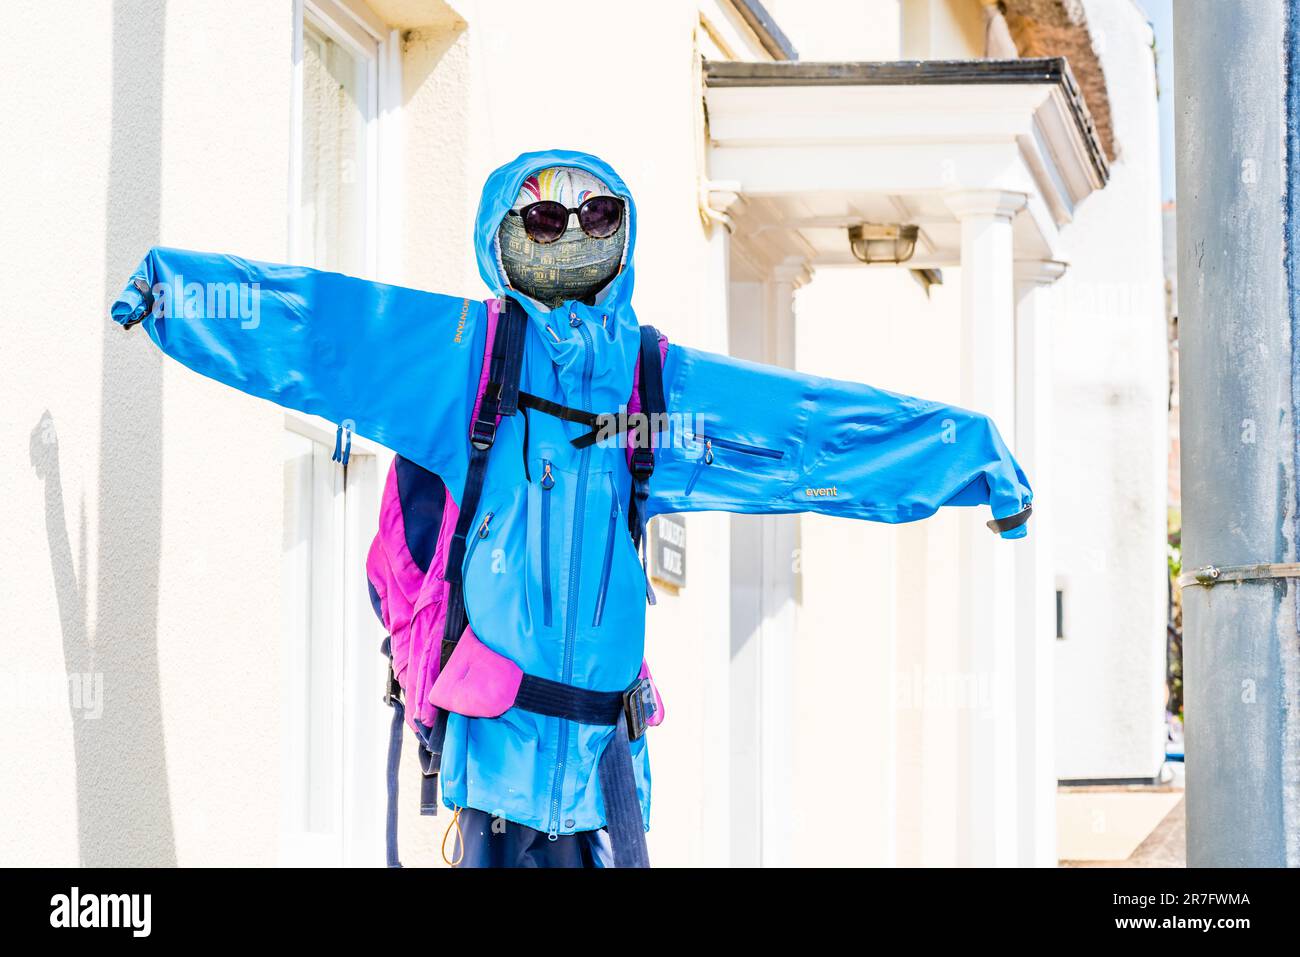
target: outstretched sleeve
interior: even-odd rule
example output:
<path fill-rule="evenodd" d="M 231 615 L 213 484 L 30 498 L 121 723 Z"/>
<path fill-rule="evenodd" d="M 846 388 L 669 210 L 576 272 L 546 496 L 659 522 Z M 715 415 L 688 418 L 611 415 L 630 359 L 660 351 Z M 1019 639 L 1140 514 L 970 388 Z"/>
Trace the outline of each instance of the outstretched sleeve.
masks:
<path fill-rule="evenodd" d="M 990 419 L 978 413 L 857 384 L 818 377 L 670 345 L 663 370 L 668 427 L 660 436 L 650 488 L 649 514 L 710 510 L 755 513 L 813 512 L 892 523 L 924 519 L 944 506 L 990 505 L 995 528 L 1004 538 L 1023 538 L 1033 490 Z"/>
<path fill-rule="evenodd" d="M 385 446 L 454 482 L 463 475 L 468 455 L 467 431 L 483 354 L 485 304 L 301 267 L 255 262 L 232 256 L 155 247 L 147 254 L 112 307 L 112 318 L 127 329 L 140 324 L 163 352 L 202 375 L 288 408 L 321 416 Z"/>

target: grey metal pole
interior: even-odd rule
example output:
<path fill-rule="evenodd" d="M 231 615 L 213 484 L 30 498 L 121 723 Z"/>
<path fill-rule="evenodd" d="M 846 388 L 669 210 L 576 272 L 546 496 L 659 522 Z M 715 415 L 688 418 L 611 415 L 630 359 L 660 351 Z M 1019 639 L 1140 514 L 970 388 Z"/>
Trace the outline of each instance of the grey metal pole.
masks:
<path fill-rule="evenodd" d="M 1183 587 L 1187 774 L 1187 853 L 1189 866 L 1300 866 L 1300 638 L 1297 633 L 1297 579 L 1284 568 L 1238 569 L 1216 576 L 1209 568 L 1297 562 L 1296 421 L 1294 247 L 1293 147 L 1288 143 L 1289 122 L 1299 119 L 1293 99 L 1296 0 L 1177 0 L 1175 7 L 1175 79 L 1177 147 L 1183 539 L 1183 569 L 1201 573 Z"/>

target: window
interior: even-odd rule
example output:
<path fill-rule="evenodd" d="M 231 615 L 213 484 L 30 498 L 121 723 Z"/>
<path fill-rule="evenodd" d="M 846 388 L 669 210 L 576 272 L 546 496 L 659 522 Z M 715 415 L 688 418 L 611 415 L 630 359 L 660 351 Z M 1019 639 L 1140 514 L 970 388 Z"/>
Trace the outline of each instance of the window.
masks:
<path fill-rule="evenodd" d="M 367 125 L 373 114 L 373 59 L 359 53 L 350 45 L 335 40 L 309 16 L 303 23 L 301 140 L 303 161 L 299 216 L 299 256 L 316 267 L 357 275 L 366 271 L 368 138 Z"/>
<path fill-rule="evenodd" d="M 289 412 L 283 444 L 284 483 L 282 725 L 282 863 L 292 865 L 383 864 L 384 764 L 389 714 L 380 702 L 386 665 L 378 651 L 382 634 L 369 603 L 364 570 L 366 553 L 377 526 L 381 468 L 387 468 L 389 453 L 354 436 L 348 468 L 333 460 L 337 424 Z M 395 38 L 361 0 L 297 0 L 293 60 L 294 85 L 290 171 L 290 260 L 305 265 L 374 279 L 378 270 L 381 209 L 378 171 L 386 143 L 380 135 L 380 103 L 395 79 Z"/>
<path fill-rule="evenodd" d="M 400 39 L 360 0 L 296 0 L 297 15 L 293 57 L 294 76 L 290 189 L 290 259 L 296 263 L 373 278 L 397 278 L 401 270 L 401 88 Z"/>

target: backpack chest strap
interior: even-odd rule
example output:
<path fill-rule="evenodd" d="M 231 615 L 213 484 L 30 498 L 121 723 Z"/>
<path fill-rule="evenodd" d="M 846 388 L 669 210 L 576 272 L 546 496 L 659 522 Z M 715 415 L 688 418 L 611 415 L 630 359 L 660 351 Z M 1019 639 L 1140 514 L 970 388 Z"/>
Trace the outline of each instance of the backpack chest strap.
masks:
<path fill-rule="evenodd" d="M 598 428 L 602 417 L 593 413 L 563 405 L 521 390 L 518 394 L 518 405 L 523 408 L 532 409 L 562 420 L 582 425 L 594 430 Z M 575 447 L 583 447 L 577 444 L 587 437 L 585 435 L 573 441 Z"/>

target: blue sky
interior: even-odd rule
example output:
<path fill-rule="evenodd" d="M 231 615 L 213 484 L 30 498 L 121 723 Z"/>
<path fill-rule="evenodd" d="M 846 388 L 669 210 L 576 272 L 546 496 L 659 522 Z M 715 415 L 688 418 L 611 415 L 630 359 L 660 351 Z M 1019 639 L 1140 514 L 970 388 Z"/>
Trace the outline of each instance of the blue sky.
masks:
<path fill-rule="evenodd" d="M 1159 115 L 1161 146 L 1162 199 L 1171 200 L 1175 197 L 1173 63 L 1173 33 L 1172 14 L 1173 0 L 1141 0 L 1142 6 L 1146 11 L 1154 29 L 1156 39 L 1158 79 L 1160 90 Z"/>

